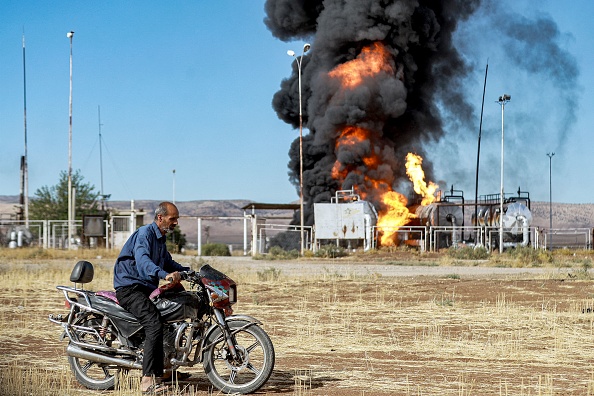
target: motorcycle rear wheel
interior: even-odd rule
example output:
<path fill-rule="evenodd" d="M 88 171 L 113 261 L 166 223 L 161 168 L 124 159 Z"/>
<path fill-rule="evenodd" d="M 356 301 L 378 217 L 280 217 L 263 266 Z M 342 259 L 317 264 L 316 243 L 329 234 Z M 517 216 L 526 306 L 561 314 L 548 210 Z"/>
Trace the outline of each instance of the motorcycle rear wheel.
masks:
<path fill-rule="evenodd" d="M 205 351 L 203 364 L 205 372 L 211 383 L 222 392 L 246 394 L 255 392 L 264 385 L 272 373 L 275 361 L 275 354 L 273 345 L 267 333 L 256 324 L 251 324 L 235 334 L 235 345 L 239 358 L 234 361 L 229 351 L 228 346 L 220 328 L 215 329 L 205 341 L 205 345 L 213 344 Z M 246 321 L 233 321 L 228 323 L 232 332 L 250 323 Z"/>
<path fill-rule="evenodd" d="M 121 369 L 104 364 L 72 356 L 68 356 L 68 360 L 72 371 L 77 381 L 87 388 L 95 390 L 114 390 L 117 374 Z M 100 328 L 101 319 L 96 317 L 92 314 L 86 314 L 76 321 L 76 325 L 92 328 L 98 332 Z M 98 344 L 101 342 L 96 335 L 89 333 L 77 331 L 77 335 L 81 341 L 92 344 Z"/>

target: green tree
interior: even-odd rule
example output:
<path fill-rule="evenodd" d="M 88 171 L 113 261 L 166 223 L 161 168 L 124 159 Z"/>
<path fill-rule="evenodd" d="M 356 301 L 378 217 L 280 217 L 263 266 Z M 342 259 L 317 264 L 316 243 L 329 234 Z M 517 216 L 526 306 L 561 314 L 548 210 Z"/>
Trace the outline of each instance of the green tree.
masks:
<path fill-rule="evenodd" d="M 181 253 L 182 249 L 187 243 L 186 235 L 182 233 L 180 227 L 176 226 L 173 231 L 166 236 L 166 242 L 169 253 Z"/>
<path fill-rule="evenodd" d="M 31 219 L 40 220 L 68 220 L 68 175 L 66 171 L 61 171 L 60 176 L 59 183 L 52 187 L 44 186 L 37 190 L 29 205 L 29 214 Z M 84 178 L 78 170 L 72 174 L 72 186 L 75 191 L 75 197 L 73 197 L 75 204 L 75 215 L 76 219 L 82 219 L 82 215 L 97 213 L 99 204 L 97 199 L 99 194 L 91 184 L 82 182 Z"/>

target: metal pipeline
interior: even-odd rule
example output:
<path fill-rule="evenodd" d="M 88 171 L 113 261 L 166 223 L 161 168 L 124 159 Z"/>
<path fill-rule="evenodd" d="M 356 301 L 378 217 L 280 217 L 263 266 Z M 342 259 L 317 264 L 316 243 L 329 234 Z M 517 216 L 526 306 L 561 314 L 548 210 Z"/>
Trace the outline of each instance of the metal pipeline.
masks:
<path fill-rule="evenodd" d="M 457 225 L 456 218 L 453 214 L 449 214 L 446 216 L 446 220 L 450 222 L 452 225 L 452 246 L 457 246 L 457 245 L 459 241 L 458 240 Z"/>
<path fill-rule="evenodd" d="M 517 219 L 522 223 L 523 239 L 521 243 L 521 246 L 527 246 L 529 242 L 529 224 L 526 217 L 524 216 L 517 216 Z"/>
<path fill-rule="evenodd" d="M 519 221 L 518 222 L 522 224 L 521 228 L 523 237 L 522 242 L 518 243 L 519 242 L 505 242 L 503 245 L 504 248 L 515 248 L 519 246 L 527 246 L 529 242 L 529 237 L 530 233 L 529 226 L 528 222 L 525 216 L 518 216 L 515 218 Z"/>
<path fill-rule="evenodd" d="M 365 229 L 364 236 L 365 234 L 364 247 L 364 251 L 369 251 L 371 248 L 371 242 L 373 238 L 372 231 L 373 226 L 374 224 L 372 219 L 370 215 L 365 213 L 364 218 Z"/>
<path fill-rule="evenodd" d="M 123 368 L 134 369 L 142 369 L 142 364 L 139 362 L 129 360 L 110 356 L 100 353 L 81 349 L 77 346 L 69 344 L 66 349 L 66 355 L 95 362 L 123 367 Z"/>

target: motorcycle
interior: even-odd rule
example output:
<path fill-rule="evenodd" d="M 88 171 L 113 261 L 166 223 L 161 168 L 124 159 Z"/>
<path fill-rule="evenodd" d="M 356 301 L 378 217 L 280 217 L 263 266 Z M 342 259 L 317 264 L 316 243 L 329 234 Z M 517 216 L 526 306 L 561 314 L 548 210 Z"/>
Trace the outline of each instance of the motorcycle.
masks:
<path fill-rule="evenodd" d="M 163 344 L 164 354 L 164 367 L 166 371 L 202 364 L 205 373 L 211 383 L 222 392 L 245 394 L 255 392 L 267 382 L 273 370 L 275 359 L 275 351 L 269 336 L 261 327 L 261 321 L 247 315 L 233 315 L 232 306 L 237 300 L 237 284 L 224 274 L 206 264 L 197 271 L 180 272 L 182 279 L 190 283 L 190 290 L 186 290 L 181 283 L 169 283 L 158 288 L 150 296 L 161 313 L 164 330 Z M 79 261 L 73 268 L 70 278 L 75 287 L 56 286 L 64 295 L 68 314 L 49 314 L 49 320 L 63 328 L 61 340 L 68 339 L 66 352 L 71 370 L 78 382 L 89 389 L 98 390 L 114 389 L 119 374 L 134 369 L 142 369 L 144 334 L 142 327 L 135 317 L 119 305 L 114 291 L 91 291 L 83 289 L 84 284 L 91 282 L 94 275 L 93 265 L 87 261 Z"/>

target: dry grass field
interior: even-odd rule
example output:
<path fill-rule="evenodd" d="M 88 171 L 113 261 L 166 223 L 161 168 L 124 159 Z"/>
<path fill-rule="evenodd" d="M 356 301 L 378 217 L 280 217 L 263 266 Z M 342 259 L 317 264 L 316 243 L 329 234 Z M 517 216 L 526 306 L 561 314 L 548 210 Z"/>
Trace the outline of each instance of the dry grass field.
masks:
<path fill-rule="evenodd" d="M 572 268 L 551 265 L 534 272 L 518 271 L 477 275 L 475 262 L 470 267 L 448 262 L 440 275 L 424 275 L 422 270 L 400 276 L 387 276 L 375 267 L 367 272 L 354 270 L 367 264 L 359 262 L 337 268 L 311 259 L 306 265 L 320 270 L 299 273 L 291 270 L 307 263 L 246 262 L 240 265 L 214 259 L 206 261 L 236 280 L 239 286 L 239 299 L 235 312 L 252 315 L 262 320 L 275 345 L 277 359 L 274 374 L 258 395 L 337 395 L 341 396 L 388 395 L 594 395 L 594 286 L 589 274 L 592 254 L 585 263 Z M 65 313 L 62 295 L 54 287 L 67 284 L 72 265 L 82 257 L 50 258 L 7 257 L 0 249 L 0 357 L 0 395 L 138 395 L 139 372 L 122 379 L 122 387 L 112 392 L 93 392 L 80 387 L 70 374 L 58 326 L 46 320 L 49 313 Z M 200 368 L 194 368 L 191 380 L 180 384 L 167 395 L 216 395 Z M 95 266 L 95 280 L 87 287 L 92 290 L 111 289 L 111 268 L 114 258 L 91 259 Z M 190 259 L 185 261 L 198 268 L 200 261 Z"/>

